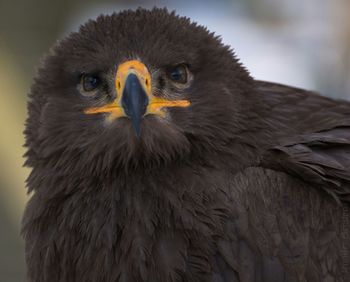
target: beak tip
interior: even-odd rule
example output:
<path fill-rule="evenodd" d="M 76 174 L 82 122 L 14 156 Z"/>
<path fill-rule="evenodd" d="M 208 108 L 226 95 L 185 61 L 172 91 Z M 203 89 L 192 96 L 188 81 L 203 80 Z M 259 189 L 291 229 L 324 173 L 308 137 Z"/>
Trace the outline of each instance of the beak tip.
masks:
<path fill-rule="evenodd" d="M 135 134 L 138 140 L 141 136 L 141 122 L 140 118 L 133 118 L 131 119 L 133 128 L 134 128 Z"/>
<path fill-rule="evenodd" d="M 141 135 L 141 129 L 135 129 L 135 133 L 137 134 L 135 134 L 137 139 L 140 139 Z"/>

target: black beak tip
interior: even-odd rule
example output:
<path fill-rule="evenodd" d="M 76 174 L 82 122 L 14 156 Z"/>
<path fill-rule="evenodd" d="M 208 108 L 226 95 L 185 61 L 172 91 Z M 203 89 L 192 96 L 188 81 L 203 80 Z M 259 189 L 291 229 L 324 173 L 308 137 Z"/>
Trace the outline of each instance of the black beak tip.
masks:
<path fill-rule="evenodd" d="M 141 122 L 139 121 L 135 121 L 133 119 L 132 123 L 135 131 L 135 133 L 138 140 L 141 136 Z"/>

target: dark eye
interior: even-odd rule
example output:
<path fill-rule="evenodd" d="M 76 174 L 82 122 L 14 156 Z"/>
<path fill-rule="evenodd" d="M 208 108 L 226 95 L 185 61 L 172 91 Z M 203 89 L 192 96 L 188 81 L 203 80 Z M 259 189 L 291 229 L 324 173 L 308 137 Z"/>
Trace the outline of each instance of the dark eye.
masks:
<path fill-rule="evenodd" d="M 168 77 L 173 81 L 175 82 L 184 84 L 187 83 L 188 77 L 188 73 L 187 68 L 185 65 L 181 64 L 173 67 L 168 68 L 167 73 Z"/>
<path fill-rule="evenodd" d="M 95 75 L 85 74 L 83 76 L 82 74 L 81 82 L 83 90 L 87 92 L 95 90 L 100 84 L 100 80 L 98 76 Z"/>

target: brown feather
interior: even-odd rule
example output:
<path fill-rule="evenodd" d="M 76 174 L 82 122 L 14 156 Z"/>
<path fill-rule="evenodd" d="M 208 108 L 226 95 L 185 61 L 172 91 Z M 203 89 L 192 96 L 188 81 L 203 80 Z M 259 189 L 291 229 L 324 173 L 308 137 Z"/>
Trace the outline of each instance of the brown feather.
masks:
<path fill-rule="evenodd" d="M 90 281 L 156 282 L 195 281 L 235 282 L 242 281 L 350 281 L 349 205 L 350 201 L 350 103 L 342 101 L 335 101 L 304 90 L 266 82 L 255 81 L 234 56 L 233 51 L 205 28 L 164 9 L 139 10 L 99 17 L 90 21 L 55 45 L 42 62 L 29 95 L 26 129 L 27 165 L 33 169 L 28 179 L 28 191 L 33 193 L 24 213 L 22 231 L 26 246 L 27 282 Z M 139 59 L 150 69 L 156 95 L 189 100 L 191 107 L 167 109 L 165 117 L 145 116 L 142 120 L 140 138 L 136 137 L 129 119 L 124 117 L 106 125 L 105 114 L 85 115 L 84 109 L 106 104 L 116 97 L 113 78 L 118 65 L 129 59 Z M 180 89 L 166 79 L 165 70 L 170 66 L 185 63 L 194 77 L 189 88 Z M 88 73 L 98 74 L 104 83 L 95 97 L 86 97 L 79 92 L 80 75 Z"/>

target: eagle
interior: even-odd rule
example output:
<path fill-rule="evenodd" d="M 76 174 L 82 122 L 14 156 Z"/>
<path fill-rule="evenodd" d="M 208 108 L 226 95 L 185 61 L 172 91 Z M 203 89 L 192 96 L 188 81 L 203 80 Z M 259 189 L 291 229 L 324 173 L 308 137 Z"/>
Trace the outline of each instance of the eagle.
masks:
<path fill-rule="evenodd" d="M 23 215 L 22 232 L 24 239 L 28 282 L 116 282 L 155 282 L 196 281 L 211 282 L 350 281 L 350 102 L 326 98 L 312 92 L 279 84 L 255 80 L 240 62 L 230 47 L 222 43 L 220 38 L 199 24 L 166 9 L 155 8 L 150 10 L 140 8 L 101 16 L 82 25 L 79 30 L 58 41 L 42 61 L 30 90 L 25 134 L 27 151 L 25 165 L 32 169 L 27 181 L 28 192 L 31 196 Z"/>

